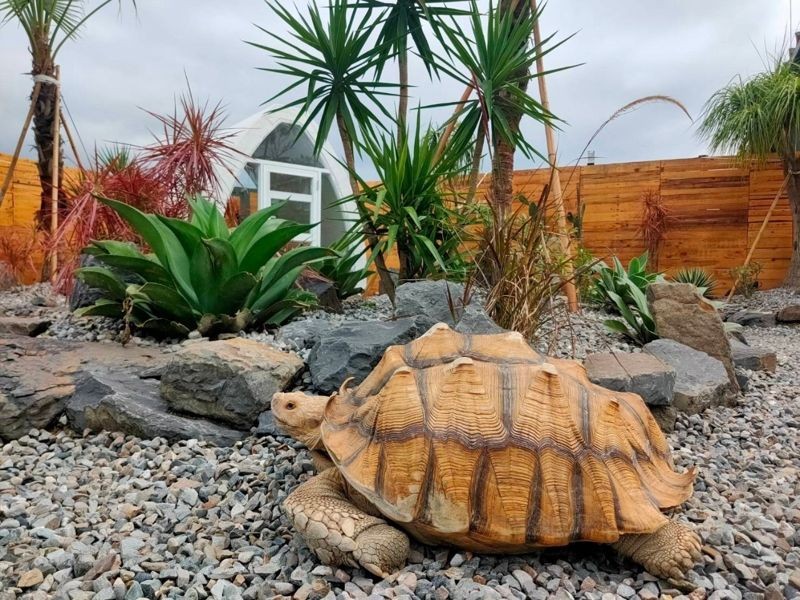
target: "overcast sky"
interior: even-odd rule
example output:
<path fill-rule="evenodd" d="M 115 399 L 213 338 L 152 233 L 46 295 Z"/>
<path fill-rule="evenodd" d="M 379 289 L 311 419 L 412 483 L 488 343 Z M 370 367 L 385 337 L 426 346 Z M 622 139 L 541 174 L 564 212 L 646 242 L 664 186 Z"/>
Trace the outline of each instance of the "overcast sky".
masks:
<path fill-rule="evenodd" d="M 548 68 L 583 62 L 582 66 L 548 77 L 553 111 L 565 122 L 559 136 L 561 163 L 573 161 L 596 128 L 618 108 L 637 97 L 664 93 L 681 101 L 696 119 L 709 95 L 738 75 L 749 76 L 763 68 L 765 58 L 786 43 L 790 14 L 787 0 L 549 0 L 542 21 L 543 33 L 575 36 L 546 59 Z M 90 149 L 113 142 L 147 144 L 154 121 L 141 108 L 163 113 L 171 111 L 175 95 L 185 89 L 185 73 L 197 97 L 225 104 L 230 126 L 260 109 L 259 105 L 287 82 L 255 68 L 271 65 L 267 55 L 242 40 L 266 41 L 253 23 L 279 33 L 283 26 L 262 0 L 138 0 L 138 15 L 125 5 L 120 12 L 112 4 L 90 21 L 81 38 L 66 45 L 60 56 L 65 99 L 84 144 Z M 650 104 L 611 124 L 592 145 L 600 163 L 694 156 L 708 152 L 688 118 L 672 106 Z M 0 152 L 12 152 L 27 108 L 31 84 L 27 43 L 20 29 L 13 23 L 0 28 Z M 417 104 L 456 100 L 462 90 L 451 82 L 430 82 L 418 63 L 410 70 Z M 535 123 L 527 123 L 524 129 L 535 146 L 544 148 L 543 134 Z M 30 135 L 24 149 L 32 156 Z M 520 157 L 519 166 L 532 165 Z"/>

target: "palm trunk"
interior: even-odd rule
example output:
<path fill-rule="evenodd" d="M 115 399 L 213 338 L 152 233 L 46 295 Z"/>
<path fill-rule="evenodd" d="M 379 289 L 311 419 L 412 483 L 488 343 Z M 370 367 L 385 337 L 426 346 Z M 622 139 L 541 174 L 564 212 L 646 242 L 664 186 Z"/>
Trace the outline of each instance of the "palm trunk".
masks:
<path fill-rule="evenodd" d="M 514 158 L 516 147 L 512 139 L 506 139 L 496 130 L 492 134 L 493 142 L 492 179 L 491 198 L 501 225 L 504 223 L 509 212 L 513 197 L 513 184 Z M 498 5 L 497 11 L 513 11 L 516 17 L 521 17 L 530 10 L 529 2 L 518 0 L 502 0 Z M 522 115 L 521 111 L 506 108 L 505 115 L 510 130 L 514 133 L 518 132 Z M 513 77 L 521 79 L 520 87 L 524 92 L 527 88 L 529 73 L 513 73 Z M 507 106 L 502 93 L 496 99 L 496 104 Z"/>
<path fill-rule="evenodd" d="M 792 175 L 789 179 L 787 187 L 787 193 L 792 214 L 793 227 L 792 246 L 792 253 L 788 271 L 784 282 L 784 286 L 795 289 L 800 289 L 800 175 L 797 174 L 800 167 L 800 162 L 794 157 L 784 160 L 784 170 L 786 174 L 791 171 Z"/>
<path fill-rule="evenodd" d="M 38 227 L 43 230 L 49 227 L 51 211 L 53 175 L 53 161 L 54 127 L 56 104 L 57 86 L 49 83 L 42 83 L 40 92 L 34 107 L 33 125 L 35 144 L 38 156 L 38 169 L 41 188 L 40 208 L 38 214 Z M 51 77 L 55 77 L 55 70 L 49 47 L 45 46 L 40 58 L 34 57 L 32 75 L 45 75 Z M 66 198 L 60 189 L 58 204 L 60 209 L 66 209 Z M 63 152 L 59 149 L 58 155 L 59 173 L 63 168 Z"/>
<path fill-rule="evenodd" d="M 405 137 L 407 126 L 407 118 L 409 97 L 408 60 L 408 52 L 406 40 L 404 39 L 399 41 L 402 45 L 399 52 L 398 58 L 399 80 L 400 88 L 399 92 L 398 113 L 398 140 L 402 141 Z"/>
<path fill-rule="evenodd" d="M 482 127 L 478 132 L 473 153 L 472 162 L 468 180 L 468 191 L 466 201 L 471 203 L 474 199 L 477 191 L 478 180 L 480 172 L 480 166 L 485 139 L 485 132 Z"/>
<path fill-rule="evenodd" d="M 367 231 L 366 235 L 367 245 L 374 260 L 381 284 L 382 291 L 388 295 L 392 303 L 394 303 L 395 293 L 395 285 L 382 253 L 376 250 L 380 242 L 379 238 L 364 207 L 356 199 L 356 204 Z M 344 151 L 352 193 L 355 198 L 359 193 L 359 186 L 355 175 L 355 166 L 354 145 L 343 116 L 339 111 L 337 115 L 337 124 Z"/>

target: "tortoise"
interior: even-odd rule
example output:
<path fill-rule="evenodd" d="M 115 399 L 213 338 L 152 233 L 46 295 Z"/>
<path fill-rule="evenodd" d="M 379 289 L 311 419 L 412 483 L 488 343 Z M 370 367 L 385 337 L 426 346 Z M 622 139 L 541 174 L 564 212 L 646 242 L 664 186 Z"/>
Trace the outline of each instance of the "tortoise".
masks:
<path fill-rule="evenodd" d="M 319 473 L 297 487 L 284 501 L 283 510 L 312 551 L 326 564 L 359 566 L 383 578 L 404 567 L 409 550 L 409 534 L 423 543 L 452 546 L 480 553 L 519 553 L 581 541 L 608 544 L 658 577 L 678 581 L 700 556 L 700 539 L 692 529 L 667 518 L 661 511 L 681 505 L 692 493 L 695 471 L 675 472 L 664 435 L 639 395 L 609 391 L 591 383 L 579 362 L 544 357 L 533 351 L 520 334 L 463 335 L 440 323 L 407 345 L 389 347 L 378 364 L 359 386 L 348 389 L 348 381 L 331 397 L 309 396 L 299 392 L 274 394 L 272 409 L 277 427 L 312 449 L 327 454 Z"/>

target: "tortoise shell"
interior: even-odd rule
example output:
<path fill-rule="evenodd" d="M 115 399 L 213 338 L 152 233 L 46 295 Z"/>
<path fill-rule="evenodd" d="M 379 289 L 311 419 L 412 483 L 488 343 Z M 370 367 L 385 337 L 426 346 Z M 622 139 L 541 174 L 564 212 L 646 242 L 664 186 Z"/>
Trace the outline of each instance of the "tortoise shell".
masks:
<path fill-rule="evenodd" d="M 335 394 L 327 404 L 321 439 L 349 485 L 367 498 L 385 517 L 399 524 L 423 542 L 452 544 L 475 551 L 511 552 L 583 541 L 611 543 L 626 533 L 651 533 L 667 521 L 661 510 L 679 505 L 692 494 L 694 470 L 681 474 L 674 471 L 666 439 L 639 395 L 609 391 L 591 383 L 578 362 L 544 357 L 534 352 L 519 334 L 461 335 L 440 323 L 420 338 L 404 346 L 391 346 L 371 374 L 358 387 Z"/>

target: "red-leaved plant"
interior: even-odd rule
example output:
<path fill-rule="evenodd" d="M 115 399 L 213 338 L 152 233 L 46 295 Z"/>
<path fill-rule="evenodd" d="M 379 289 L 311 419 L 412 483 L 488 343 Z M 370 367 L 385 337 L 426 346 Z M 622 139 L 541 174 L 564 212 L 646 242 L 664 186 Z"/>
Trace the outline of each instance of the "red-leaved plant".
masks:
<path fill-rule="evenodd" d="M 170 217 L 185 218 L 190 213 L 187 198 L 201 193 L 214 194 L 220 188 L 219 167 L 227 168 L 228 160 L 237 151 L 227 143 L 233 134 L 222 129 L 225 116 L 220 105 L 198 104 L 190 90 L 179 98 L 172 115 L 161 115 L 147 111 L 162 125 L 163 132 L 151 145 L 144 147 L 134 156 L 126 147 L 96 153 L 91 168 L 81 170 L 77 180 L 65 184 L 69 207 L 48 250 L 58 252 L 60 267 L 55 280 L 56 290 L 69 295 L 74 284 L 73 274 L 79 263 L 81 250 L 96 238 L 142 243 L 137 235 L 117 213 L 96 200 L 97 196 L 108 197 L 131 205 L 144 212 L 160 214 Z"/>

